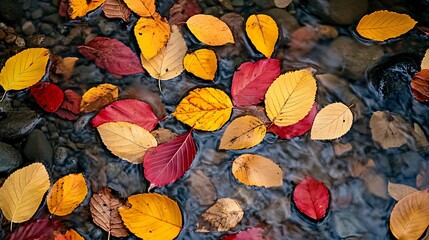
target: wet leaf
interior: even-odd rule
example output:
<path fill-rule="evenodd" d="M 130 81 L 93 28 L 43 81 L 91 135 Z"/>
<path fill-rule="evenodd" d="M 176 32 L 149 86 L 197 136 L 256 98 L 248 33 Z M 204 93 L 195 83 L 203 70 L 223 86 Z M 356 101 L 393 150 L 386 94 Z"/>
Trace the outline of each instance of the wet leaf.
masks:
<path fill-rule="evenodd" d="M 428 103 L 429 101 L 429 69 L 424 69 L 419 72 L 415 73 L 412 79 L 411 83 L 411 87 L 414 98 L 419 101 L 424 103 Z"/>
<path fill-rule="evenodd" d="M 418 239 L 425 231 L 429 224 L 429 192 L 425 191 L 418 191 L 413 193 L 412 193 L 398 201 L 392 210 L 390 217 L 390 229 L 395 237 L 398 239 Z"/>
<path fill-rule="evenodd" d="M 143 56 L 147 60 L 148 60 L 154 57 L 163 49 L 167 42 L 170 37 L 170 27 L 166 19 L 162 17 L 156 12 L 151 18 L 145 18 L 143 17 L 139 19 L 134 28 L 134 33 Z"/>
<path fill-rule="evenodd" d="M 358 24 L 356 29 L 359 34 L 364 37 L 372 40 L 379 41 L 384 41 L 390 38 L 394 38 L 406 33 L 410 30 L 415 26 L 417 22 L 409 16 L 405 14 L 400 14 L 395 12 L 391 12 L 384 10 L 380 11 L 377 11 L 362 17 Z"/>
<path fill-rule="evenodd" d="M 192 130 L 188 133 L 178 136 L 174 139 L 166 143 L 160 145 L 154 148 L 149 149 L 144 158 L 143 162 L 145 178 L 151 183 L 151 187 L 160 187 L 174 182 L 185 174 L 185 173 L 190 167 L 195 157 L 197 151 L 192 134 Z"/>
<path fill-rule="evenodd" d="M 178 120 L 198 130 L 209 131 L 214 131 L 220 128 L 229 120 L 232 110 L 232 103 L 229 97 L 222 91 L 218 89 L 208 87 L 206 88 L 198 88 L 190 92 L 179 104 L 173 114 Z"/>
<path fill-rule="evenodd" d="M 223 231 L 227 231 L 235 227 L 241 220 L 244 214 L 244 213 L 240 205 L 236 200 L 229 198 L 222 198 L 217 200 L 215 204 L 213 205 L 203 213 L 201 218 L 197 224 L 196 232 L 212 232 L 216 231 L 220 232 Z"/>
<path fill-rule="evenodd" d="M 214 203 L 216 199 L 216 189 L 213 183 L 208 176 L 206 176 L 202 170 L 196 169 L 198 170 L 192 171 L 189 175 L 189 177 L 186 181 L 186 185 L 189 190 L 192 194 L 192 196 L 196 198 L 198 202 L 202 205 L 210 205 Z"/>
<path fill-rule="evenodd" d="M 111 235 L 115 237 L 124 237 L 129 236 L 117 209 L 123 205 L 121 201 L 115 196 L 111 192 L 111 188 L 102 188 L 98 193 L 94 193 L 90 201 L 90 209 L 93 220 L 95 224 Z"/>
<path fill-rule="evenodd" d="M 245 154 L 238 156 L 234 161 L 232 165 L 232 172 L 235 178 L 242 183 L 249 186 L 267 187 L 281 187 L 283 184 L 283 172 L 281 168 L 275 163 L 272 160 L 259 155 L 253 154 Z"/>
<path fill-rule="evenodd" d="M 269 16 L 264 14 L 253 14 L 247 19 L 246 24 L 246 32 L 248 36 L 252 43 L 258 51 L 262 53 L 265 57 L 270 58 L 273 52 L 274 52 L 274 48 L 278 38 L 279 32 L 276 22 Z"/>
<path fill-rule="evenodd" d="M 47 112 L 55 112 L 59 109 L 63 102 L 64 98 L 64 94 L 62 90 L 56 85 L 48 82 L 39 82 L 31 87 L 30 86 L 30 91 L 33 96 L 40 107 L 41 107 Z"/>
<path fill-rule="evenodd" d="M 156 139 L 151 135 L 149 131 L 137 125 L 131 123 L 125 122 L 109 122 L 101 125 L 97 127 L 97 129 L 105 146 L 115 155 L 131 163 L 137 164 L 141 163 L 146 152 L 149 148 L 158 146 L 157 145 Z"/>
<path fill-rule="evenodd" d="M 279 60 L 275 59 L 263 59 L 256 62 L 247 62 L 242 64 L 234 74 L 232 82 L 231 91 L 231 95 L 235 106 L 245 106 L 257 104 L 261 102 L 265 98 L 265 93 L 273 82 L 280 74 L 280 64 Z"/>
<path fill-rule="evenodd" d="M 419 190 L 416 188 L 402 184 L 397 184 L 390 182 L 388 182 L 388 191 L 391 197 L 397 201 L 399 201 L 403 198 Z"/>
<path fill-rule="evenodd" d="M 172 140 L 177 137 L 177 134 L 168 129 L 163 128 L 159 128 L 155 130 L 150 133 L 156 138 L 158 145 L 168 142 Z"/>
<path fill-rule="evenodd" d="M 293 0 L 274 0 L 274 3 L 277 8 L 285 8 L 291 4 Z"/>
<path fill-rule="evenodd" d="M 222 136 L 220 142 L 219 149 L 232 150 L 236 150 L 254 147 L 260 143 L 264 138 L 266 134 L 266 128 L 263 122 L 259 119 L 253 116 L 248 115 L 234 119 L 228 126 Z"/>
<path fill-rule="evenodd" d="M 155 0 L 124 0 L 124 1 L 126 4 L 133 12 L 142 17 L 150 17 L 156 14 L 156 11 Z"/>
<path fill-rule="evenodd" d="M 351 111 L 347 106 L 342 103 L 332 103 L 320 110 L 315 117 L 311 131 L 311 136 L 310 136 L 312 140 L 329 140 L 339 138 L 345 134 L 349 131 L 352 125 L 353 121 L 353 115 Z"/>
<path fill-rule="evenodd" d="M 329 203 L 330 199 L 330 195 L 327 188 L 322 183 L 317 181 L 310 177 L 306 177 L 305 179 L 296 186 L 293 192 L 293 200 L 296 206 L 300 212 L 313 219 L 318 221 L 325 217 Z"/>
<path fill-rule="evenodd" d="M 80 111 L 86 113 L 100 110 L 117 99 L 118 97 L 118 87 L 114 85 L 105 83 L 106 84 L 101 84 L 88 90 L 82 97 Z"/>
<path fill-rule="evenodd" d="M 107 18 L 119 18 L 126 22 L 128 22 L 131 14 L 131 11 L 123 1 L 124 0 L 106 0 L 102 7 L 104 14 Z"/>
<path fill-rule="evenodd" d="M 235 107 L 233 110 L 232 118 L 234 119 L 240 116 L 250 115 L 255 117 L 261 120 L 265 125 L 269 125 L 272 123 L 271 122 L 266 115 L 265 110 L 265 108 L 261 106 L 238 106 L 240 107 Z"/>
<path fill-rule="evenodd" d="M 185 22 L 192 16 L 201 13 L 201 9 L 197 2 L 197 0 L 178 0 L 172 7 L 170 10 L 170 17 L 169 21 L 170 25 L 177 25 L 181 26 L 181 23 Z"/>
<path fill-rule="evenodd" d="M 315 101 L 316 90 L 317 88 L 315 79 L 308 70 L 301 70 L 290 72 L 280 75 L 270 86 L 265 95 L 265 103 L 267 115 L 272 122 L 278 126 L 287 126 L 295 124 L 308 115 Z"/>
<path fill-rule="evenodd" d="M 0 207 L 5 218 L 14 223 L 20 223 L 29 220 L 36 212 L 42 200 L 44 195 L 50 186 L 50 182 L 48 173 L 45 167 L 42 163 L 34 163 L 12 173 L 5 181 L 0 189 Z"/>
<path fill-rule="evenodd" d="M 68 229 L 64 235 L 65 237 L 65 240 L 84 240 L 84 239 L 79 233 L 72 229 L 69 229 L 69 231 Z"/>
<path fill-rule="evenodd" d="M 203 43 L 210 46 L 220 46 L 229 43 L 234 43 L 234 38 L 231 31 L 224 21 L 222 21 L 218 18 L 210 15 L 202 14 L 196 14 L 189 18 L 186 23 L 189 29 L 196 38 Z"/>
<path fill-rule="evenodd" d="M 222 240 L 263 240 L 263 229 L 259 227 L 254 227 L 243 231 L 238 232 L 237 234 L 233 234 L 223 237 Z"/>
<path fill-rule="evenodd" d="M 119 75 L 130 75 L 143 72 L 143 69 L 138 58 L 134 52 L 127 46 L 121 42 L 115 39 L 103 37 L 97 37 L 85 45 L 81 46 L 78 46 L 79 52 L 87 58 L 91 60 L 95 60 L 96 65 L 101 68 L 106 69 L 108 72 Z"/>
<path fill-rule="evenodd" d="M 70 120 L 75 120 L 78 118 L 78 114 L 80 113 L 81 100 L 82 100 L 81 96 L 74 92 L 73 90 L 68 89 L 64 91 L 64 99 L 62 104 L 58 110 L 55 113 L 62 118 L 64 118 Z"/>
<path fill-rule="evenodd" d="M 193 52 L 186 54 L 183 60 L 185 69 L 196 76 L 205 80 L 214 80 L 215 75 L 217 70 L 217 58 L 215 52 L 211 50 L 207 49 L 200 49 Z"/>
<path fill-rule="evenodd" d="M 387 149 L 401 146 L 407 143 L 410 135 L 411 137 L 411 128 L 407 122 L 400 116 L 396 114 L 386 111 L 377 111 L 372 114 L 370 121 L 370 126 L 373 140 L 379 144 L 383 149 Z"/>
<path fill-rule="evenodd" d="M 417 123 L 414 123 L 413 131 L 413 135 L 416 141 L 416 143 L 417 147 L 424 148 L 429 147 L 429 143 L 424 132 L 421 128 Z"/>
<path fill-rule="evenodd" d="M 41 239 L 45 240 L 54 239 L 54 232 L 59 230 L 64 227 L 63 224 L 55 220 L 51 220 L 47 218 L 39 219 L 32 222 L 29 222 L 22 226 L 17 229 L 5 237 L 6 240 L 20 240 Z"/>
<path fill-rule="evenodd" d="M 161 99 L 160 95 L 159 94 L 152 91 L 151 91 L 145 87 L 140 85 L 136 86 L 130 87 L 124 90 L 121 94 L 121 99 L 125 98 L 136 99 L 143 101 L 149 104 L 158 118 L 161 119 L 166 115 L 166 112 L 164 104 Z"/>
<path fill-rule="evenodd" d="M 155 193 L 149 193 L 145 194 L 140 194 L 129 196 L 127 204 L 119 208 L 119 212 L 127 228 L 138 237 L 147 240 L 157 240 L 161 239 L 166 240 L 172 240 L 179 234 L 182 228 L 182 215 L 178 204 L 174 201 L 166 196 Z"/>
<path fill-rule="evenodd" d="M 76 18 L 85 16 L 89 12 L 94 10 L 101 6 L 105 1 L 106 0 L 69 0 L 68 3 L 69 5 L 67 11 L 68 14 L 71 19 L 76 19 Z"/>
<path fill-rule="evenodd" d="M 71 213 L 78 205 L 82 203 L 86 196 L 88 192 L 88 188 L 82 173 L 78 174 L 70 174 L 59 179 L 52 187 L 50 191 L 47 196 L 47 205 L 49 210 L 51 214 L 59 216 L 65 216 Z"/>
<path fill-rule="evenodd" d="M 76 57 L 68 57 L 62 58 L 58 56 L 53 56 L 52 59 L 52 63 L 50 69 L 50 78 L 55 80 L 54 81 L 54 82 L 59 81 L 57 77 L 52 75 L 58 74 L 63 75 L 66 80 L 69 80 L 73 74 L 76 61 L 80 59 Z"/>
<path fill-rule="evenodd" d="M 428 71 L 429 69 L 429 49 L 427 49 L 421 63 L 421 70 L 427 69 Z"/>

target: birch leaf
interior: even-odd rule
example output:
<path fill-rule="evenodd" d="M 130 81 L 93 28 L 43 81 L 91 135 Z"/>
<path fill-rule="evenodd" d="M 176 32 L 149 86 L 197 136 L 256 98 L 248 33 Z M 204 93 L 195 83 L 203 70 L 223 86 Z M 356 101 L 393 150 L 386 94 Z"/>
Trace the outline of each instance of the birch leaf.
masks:
<path fill-rule="evenodd" d="M 342 136 L 347 133 L 350 129 L 352 125 L 353 121 L 353 115 L 349 108 L 342 103 L 332 103 L 319 111 L 314 120 L 313 125 L 311 131 L 311 139 L 316 140 L 329 140 L 338 138 Z"/>
<path fill-rule="evenodd" d="M 232 167 L 232 172 L 235 178 L 242 183 L 249 186 L 268 187 L 279 187 L 283 185 L 283 172 L 281 168 L 271 160 L 262 156 L 254 154 L 243 154 L 234 160 Z"/>
<path fill-rule="evenodd" d="M 250 148 L 259 144 L 264 138 L 266 134 L 266 128 L 263 122 L 259 119 L 253 116 L 247 115 L 234 119 L 226 129 L 220 141 L 219 149 L 233 150 L 237 150 L 246 148 Z"/>
<path fill-rule="evenodd" d="M 235 43 L 234 38 L 230 29 L 226 23 L 222 21 L 218 18 L 210 15 L 200 14 L 196 14 L 188 19 L 186 23 L 189 29 L 199 41 L 210 46 L 219 46 L 223 45 L 227 43 Z"/>
<path fill-rule="evenodd" d="M 389 182 L 388 183 L 388 192 L 392 198 L 393 198 L 397 201 L 399 201 L 403 198 L 410 194 L 415 192 L 419 190 L 416 188 L 402 184 L 397 184 Z"/>
<path fill-rule="evenodd" d="M 244 213 L 240 205 L 236 200 L 229 198 L 222 198 L 217 200 L 215 204 L 213 205 L 202 214 L 202 217 L 197 224 L 197 232 L 227 231 L 235 227 L 241 220 L 244 214 Z"/>
<path fill-rule="evenodd" d="M 278 38 L 279 32 L 276 22 L 269 16 L 264 14 L 253 14 L 247 19 L 246 24 L 246 32 L 249 38 L 258 51 L 262 53 L 265 57 L 270 58 L 273 52 L 274 52 L 274 48 Z"/>
<path fill-rule="evenodd" d="M 215 53 L 213 50 L 205 49 L 200 49 L 185 55 L 184 60 L 184 68 L 189 72 L 200 78 L 207 80 L 213 80 L 215 76 L 217 69 L 217 58 Z"/>
<path fill-rule="evenodd" d="M 164 47 L 166 45 L 171 33 L 170 28 L 166 19 L 162 17 L 156 12 L 152 17 L 149 18 L 143 17 L 138 20 L 134 28 L 134 33 L 138 44 L 144 58 L 148 60 L 152 58 L 158 54 Z"/>

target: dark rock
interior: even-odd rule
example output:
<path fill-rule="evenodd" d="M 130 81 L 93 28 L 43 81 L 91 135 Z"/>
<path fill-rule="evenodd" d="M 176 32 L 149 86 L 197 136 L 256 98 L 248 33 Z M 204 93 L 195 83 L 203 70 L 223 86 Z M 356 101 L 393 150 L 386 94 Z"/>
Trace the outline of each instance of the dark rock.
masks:
<path fill-rule="evenodd" d="M 52 28 L 51 24 L 44 23 L 40 26 L 40 30 L 45 34 L 48 35 L 53 32 L 53 26 Z"/>
<path fill-rule="evenodd" d="M 282 38 L 279 42 L 283 41 L 284 42 L 288 39 L 290 34 L 299 28 L 300 26 L 298 22 L 293 15 L 281 9 L 275 8 L 262 12 L 272 17 L 276 22 L 279 28 L 280 32 L 279 34 Z"/>
<path fill-rule="evenodd" d="M 11 22 L 21 18 L 24 16 L 24 12 L 21 5 L 18 1 L 14 0 L 0 0 L 0 18 L 2 18 L 6 20 Z"/>
<path fill-rule="evenodd" d="M 34 111 L 27 109 L 21 109 L 11 112 L 5 112 L 4 116 L 0 116 L 0 139 L 14 141 L 21 140 L 31 132 L 40 120 L 39 116 Z"/>
<path fill-rule="evenodd" d="M 31 21 L 26 21 L 22 26 L 22 32 L 27 35 L 31 35 L 35 33 L 36 31 L 36 29 L 34 25 Z"/>
<path fill-rule="evenodd" d="M 56 13 L 49 15 L 42 18 L 42 21 L 47 22 L 45 23 L 49 23 L 56 24 L 61 23 L 61 17 L 57 14 L 59 13 Z"/>
<path fill-rule="evenodd" d="M 35 10 L 31 13 L 31 18 L 35 20 L 36 19 L 38 19 L 42 17 L 43 15 L 43 10 L 39 8 Z"/>
<path fill-rule="evenodd" d="M 9 172 L 14 169 L 18 168 L 22 163 L 22 158 L 20 152 L 10 145 L 2 142 L 0 142 L 0 172 Z"/>
<path fill-rule="evenodd" d="M 329 22 L 341 25 L 348 25 L 352 24 L 359 19 L 367 12 L 368 6 L 368 0 L 308 0 L 308 4 L 304 6 L 316 15 Z"/>
<path fill-rule="evenodd" d="M 44 43 L 45 37 L 42 35 L 33 35 L 29 37 L 26 42 L 27 42 L 28 47 L 38 47 L 42 46 L 43 41 Z"/>
<path fill-rule="evenodd" d="M 54 160 L 54 164 L 57 165 L 64 165 L 66 159 L 67 159 L 69 152 L 69 151 L 67 148 L 63 147 L 56 147 L 55 151 Z"/>
<path fill-rule="evenodd" d="M 23 149 L 24 156 L 29 160 L 33 162 L 35 162 L 39 161 L 44 163 L 49 166 L 52 166 L 53 154 L 53 150 L 45 135 L 41 130 L 37 129 L 36 129 L 31 132 L 31 133 L 24 144 Z"/>

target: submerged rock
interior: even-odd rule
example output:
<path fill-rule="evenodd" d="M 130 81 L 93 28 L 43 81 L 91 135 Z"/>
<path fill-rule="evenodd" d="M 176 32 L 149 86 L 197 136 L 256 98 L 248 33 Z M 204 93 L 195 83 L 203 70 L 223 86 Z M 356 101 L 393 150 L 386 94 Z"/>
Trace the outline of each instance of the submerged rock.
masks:
<path fill-rule="evenodd" d="M 40 119 L 36 112 L 28 109 L 21 109 L 11 112 L 6 112 L 4 116 L 0 116 L 0 139 L 5 140 L 13 141 L 17 141 L 21 140 L 30 133 L 32 129 L 36 126 Z"/>
<path fill-rule="evenodd" d="M 5 172 L 9 172 L 14 169 L 18 167 L 22 164 L 22 159 L 21 155 L 18 150 L 17 150 L 12 146 L 8 144 L 1 142 L 0 143 L 0 173 Z"/>
<path fill-rule="evenodd" d="M 15 0 L 0 0 L 0 18 L 2 18 L 6 20 L 7 21 L 11 21 L 11 22 L 19 19 L 23 17 L 24 13 L 24 12 L 22 8 L 21 3 Z"/>
<path fill-rule="evenodd" d="M 321 17 L 322 19 L 336 24 L 343 25 L 348 25 L 352 24 L 362 17 L 367 11 L 368 7 L 368 1 L 366 0 L 309 0 L 306 6 L 311 11 L 316 15 Z"/>
<path fill-rule="evenodd" d="M 31 133 L 24 144 L 23 149 L 24 156 L 29 160 L 33 162 L 39 161 L 44 163 L 48 166 L 52 166 L 53 154 L 53 150 L 45 135 L 41 130 L 37 129 L 36 129 L 31 132 Z"/>

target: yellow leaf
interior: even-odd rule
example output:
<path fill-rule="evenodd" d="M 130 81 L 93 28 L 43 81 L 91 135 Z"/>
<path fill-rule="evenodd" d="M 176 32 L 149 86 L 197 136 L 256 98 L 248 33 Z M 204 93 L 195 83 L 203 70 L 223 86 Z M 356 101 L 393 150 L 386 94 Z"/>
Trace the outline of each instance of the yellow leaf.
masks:
<path fill-rule="evenodd" d="M 246 32 L 249 38 L 258 51 L 264 54 L 268 58 L 270 58 L 274 50 L 275 45 L 277 41 L 279 33 L 278 28 L 276 23 L 270 16 L 263 14 L 253 14 L 247 19 L 246 24 Z"/>
<path fill-rule="evenodd" d="M 217 200 L 215 204 L 213 205 L 202 214 L 202 218 L 197 225 L 197 232 L 223 231 L 227 231 L 235 227 L 241 220 L 244 214 L 244 213 L 240 205 L 236 200 L 228 198 L 222 198 Z"/>
<path fill-rule="evenodd" d="M 7 178 L 0 189 L 0 207 L 6 219 L 15 223 L 20 223 L 29 220 L 37 210 L 42 200 L 44 195 L 50 186 L 50 182 L 48 173 L 45 167 L 42 163 L 34 163 L 16 171 Z"/>
<path fill-rule="evenodd" d="M 182 217 L 180 209 L 176 202 L 166 196 L 155 193 L 149 193 L 145 194 L 140 194 L 129 196 L 127 204 L 119 208 L 119 212 L 123 220 L 126 227 L 137 236 L 145 240 L 172 240 L 180 233 L 182 226 Z"/>
<path fill-rule="evenodd" d="M 71 213 L 85 198 L 88 192 L 86 183 L 82 173 L 78 174 L 70 174 L 59 179 L 53 186 L 47 196 L 47 205 L 50 213 L 59 216 L 65 216 Z"/>
<path fill-rule="evenodd" d="M 342 103 L 332 103 L 320 110 L 315 117 L 311 131 L 311 136 L 310 136 L 312 140 L 329 140 L 338 138 L 342 136 L 347 133 L 350 129 L 352 125 L 353 121 L 353 115 L 349 108 Z"/>
<path fill-rule="evenodd" d="M 172 29 L 171 36 L 166 45 L 158 54 L 149 60 L 147 60 L 142 56 L 141 60 L 143 66 L 152 77 L 161 80 L 168 80 L 178 76 L 183 72 L 184 68 L 183 63 L 183 59 L 186 54 L 187 50 L 187 46 L 185 41 L 177 26 L 173 24 Z"/>
<path fill-rule="evenodd" d="M 157 146 L 157 142 L 153 135 L 145 129 L 137 125 L 131 123 L 125 122 L 109 122 L 96 127 L 99 133 L 103 142 L 106 146 L 113 154 L 130 162 L 136 164 L 142 163 L 144 155 L 149 148 Z"/>
<path fill-rule="evenodd" d="M 242 183 L 249 186 L 270 187 L 279 187 L 283 185 L 283 172 L 281 168 L 271 160 L 262 156 L 254 154 L 243 154 L 234 160 L 232 167 L 232 172 L 235 178 Z"/>
<path fill-rule="evenodd" d="M 69 15 L 71 19 L 75 19 L 78 17 L 82 17 L 86 15 L 89 12 L 94 10 L 100 6 L 106 1 L 104 0 L 70 0 L 69 2 L 68 15 Z"/>
<path fill-rule="evenodd" d="M 425 231 L 429 224 L 429 193 L 426 191 L 418 191 L 408 195 L 397 202 L 392 211 L 390 217 L 390 228 L 393 234 L 397 239 L 406 240 L 417 240 Z"/>
<path fill-rule="evenodd" d="M 372 114 L 370 121 L 370 126 L 373 140 L 379 144 L 383 149 L 387 149 L 401 146 L 406 143 L 407 143 L 408 139 L 412 134 L 411 126 L 400 116 L 396 114 L 385 111 L 377 111 Z"/>
<path fill-rule="evenodd" d="M 157 55 L 159 51 L 161 51 L 167 43 L 167 42 L 170 37 L 170 27 L 168 24 L 167 20 L 156 13 L 152 17 L 148 18 L 143 17 L 139 19 L 134 28 L 134 33 L 143 56 L 147 61 Z"/>
<path fill-rule="evenodd" d="M 213 131 L 220 129 L 229 119 L 233 108 L 232 102 L 228 95 L 218 89 L 208 87 L 206 88 L 198 88 L 190 92 L 179 104 L 173 114 L 178 120 L 198 130 Z"/>
<path fill-rule="evenodd" d="M 260 143 L 264 138 L 266 134 L 266 128 L 264 124 L 260 119 L 253 116 L 247 115 L 234 119 L 226 129 L 220 141 L 219 149 L 233 150 L 237 150 L 246 148 L 250 148 Z"/>
<path fill-rule="evenodd" d="M 394 38 L 399 36 L 409 31 L 415 26 L 417 22 L 409 16 L 405 14 L 400 14 L 395 12 L 391 12 L 384 10 L 380 11 L 377 11 L 363 17 L 359 22 L 357 26 L 357 30 L 360 35 L 366 38 L 373 40 L 380 41 L 384 41 L 390 38 Z"/>
<path fill-rule="evenodd" d="M 21 52 L 10 58 L 6 61 L 5 65 L 2 69 L 0 75 L 0 84 L 5 91 L 14 90 L 20 90 L 31 86 L 35 84 L 45 75 L 47 66 L 50 56 L 49 50 L 44 48 L 31 48 Z"/>
<path fill-rule="evenodd" d="M 427 49 L 423 59 L 422 58 L 421 67 L 422 70 L 427 69 L 429 69 L 429 49 Z"/>
<path fill-rule="evenodd" d="M 215 52 L 211 50 L 207 49 L 200 49 L 185 55 L 184 60 L 184 66 L 187 71 L 192 73 L 196 76 L 206 80 L 213 80 L 215 76 L 217 69 L 217 58 Z"/>
<path fill-rule="evenodd" d="M 388 191 L 391 197 L 398 201 L 405 197 L 406 196 L 419 190 L 416 188 L 402 184 L 397 184 L 389 182 L 388 183 Z"/>
<path fill-rule="evenodd" d="M 155 14 L 156 12 L 155 0 L 124 0 L 124 1 L 130 10 L 131 9 L 133 12 L 142 17 L 149 17 Z"/>
<path fill-rule="evenodd" d="M 118 99 L 118 87 L 114 85 L 105 83 L 107 84 L 101 84 L 88 90 L 82 97 L 81 106 L 81 111 L 85 113 L 96 111 L 100 110 L 114 101 Z"/>
<path fill-rule="evenodd" d="M 300 70 L 298 71 L 289 72 L 279 76 L 270 86 L 265 95 L 265 103 L 267 115 L 274 124 L 278 126 L 287 126 L 295 124 L 306 116 L 309 112 L 314 104 L 317 86 L 316 85 L 316 81 L 309 71 L 305 70 Z"/>
<path fill-rule="evenodd" d="M 74 230 L 73 229 L 69 229 L 65 234 L 65 236 L 66 240 L 84 240 L 84 238 L 78 233 Z"/>
<path fill-rule="evenodd" d="M 212 46 L 219 46 L 223 45 L 227 43 L 235 43 L 234 38 L 230 29 L 225 22 L 221 21 L 220 19 L 210 15 L 200 14 L 196 14 L 189 18 L 186 23 L 189 29 L 196 38 L 203 43 Z"/>

